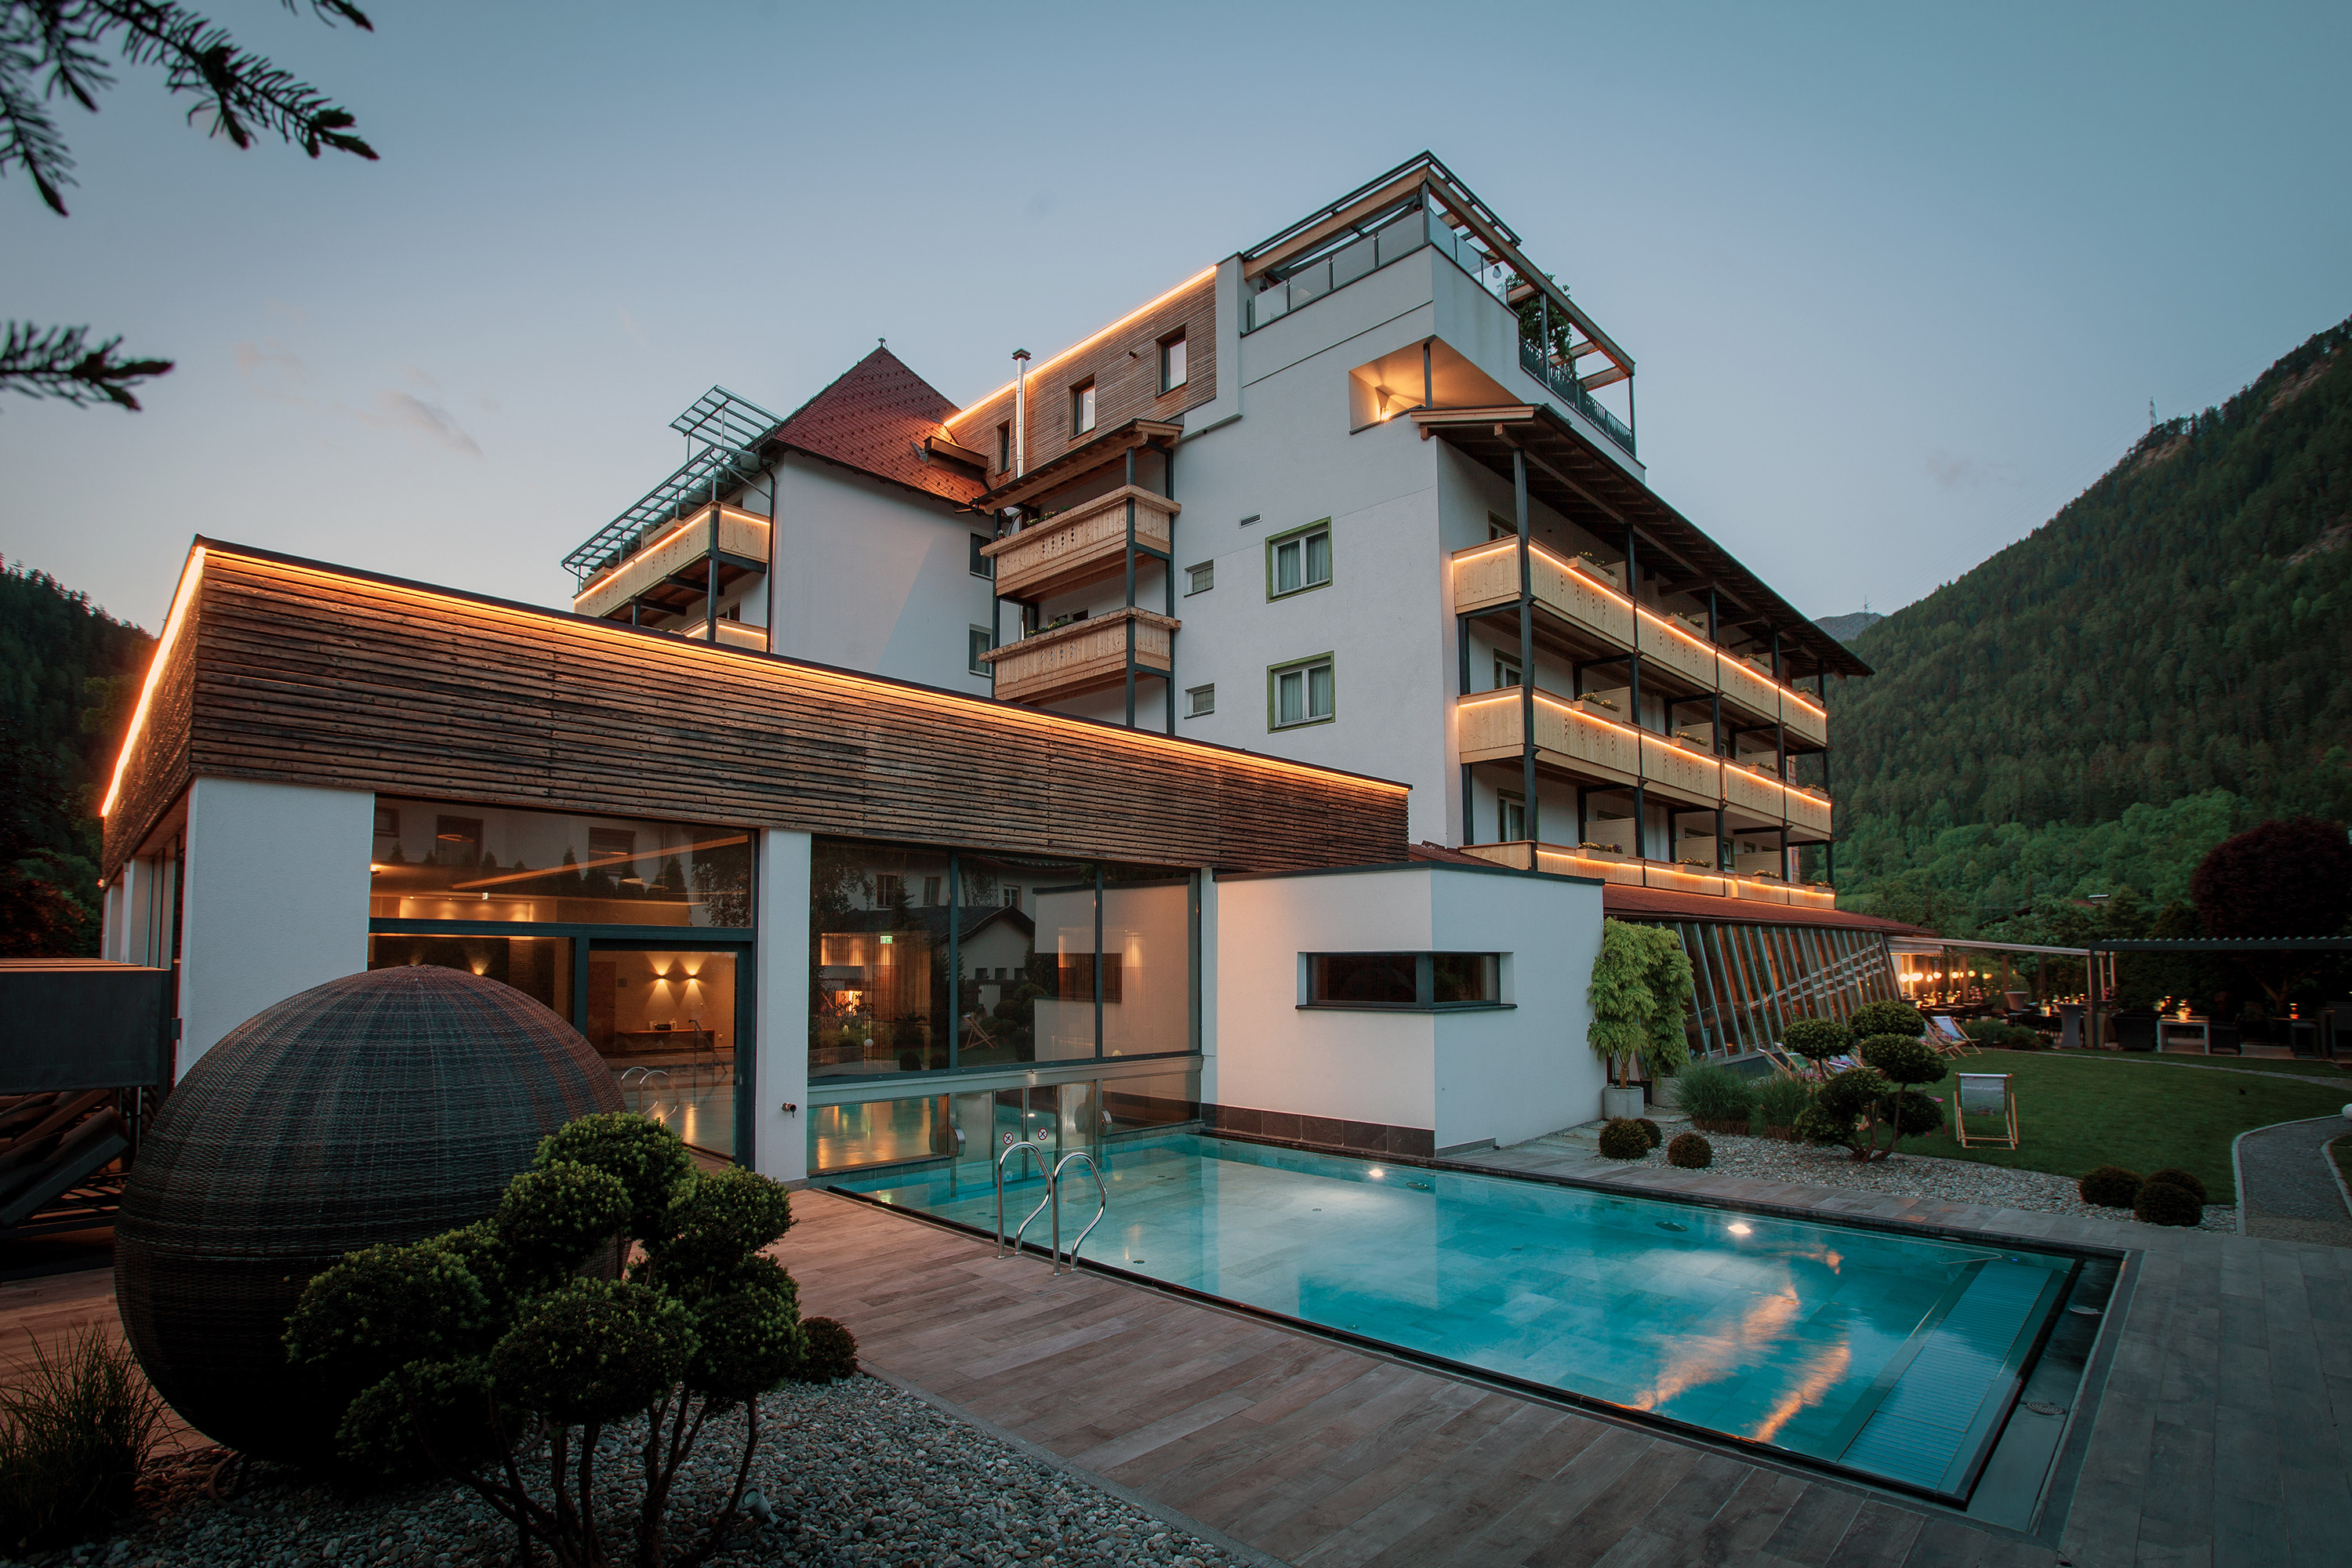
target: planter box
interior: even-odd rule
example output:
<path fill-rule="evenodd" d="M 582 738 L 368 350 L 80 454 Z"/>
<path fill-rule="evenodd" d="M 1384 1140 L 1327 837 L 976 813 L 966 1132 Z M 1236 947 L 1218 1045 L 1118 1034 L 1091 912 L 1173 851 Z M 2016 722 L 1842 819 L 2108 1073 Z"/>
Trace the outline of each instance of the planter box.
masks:
<path fill-rule="evenodd" d="M 1639 1087 L 1621 1089 L 1611 1087 L 1601 1090 L 1601 1114 L 1604 1119 L 1641 1119 L 1645 1109 L 1643 1092 Z"/>

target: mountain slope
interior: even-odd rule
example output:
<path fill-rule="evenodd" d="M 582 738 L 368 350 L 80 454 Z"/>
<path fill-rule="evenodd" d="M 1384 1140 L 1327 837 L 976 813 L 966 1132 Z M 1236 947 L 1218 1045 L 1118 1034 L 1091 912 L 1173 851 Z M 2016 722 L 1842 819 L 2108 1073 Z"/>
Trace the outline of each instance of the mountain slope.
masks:
<path fill-rule="evenodd" d="M 1832 690 L 1841 903 L 1917 916 L 1940 894 L 1946 932 L 2040 898 L 2131 886 L 2158 900 L 2185 895 L 2188 871 L 2210 841 L 2262 817 L 2306 811 L 2340 819 L 2352 813 L 2352 321 L 2313 337 L 2221 407 L 2158 426 L 2051 521 L 1945 587 L 1861 632 L 1852 644 L 1880 673 Z"/>
<path fill-rule="evenodd" d="M 1885 618 L 1883 614 L 1865 610 L 1819 618 L 1814 624 L 1832 637 L 1851 645 L 1862 632 Z"/>

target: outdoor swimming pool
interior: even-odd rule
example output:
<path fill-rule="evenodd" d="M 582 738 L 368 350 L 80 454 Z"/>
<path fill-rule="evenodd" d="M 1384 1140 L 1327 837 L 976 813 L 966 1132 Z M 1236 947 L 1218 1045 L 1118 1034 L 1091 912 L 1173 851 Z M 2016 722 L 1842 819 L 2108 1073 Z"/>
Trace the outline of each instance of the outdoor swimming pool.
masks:
<path fill-rule="evenodd" d="M 2077 1266 L 2072 1258 L 1752 1215 L 1535 1182 L 1328 1156 L 1185 1132 L 1107 1143 L 1101 1155 L 1109 1210 L 1084 1247 L 1089 1261 L 1479 1371 L 1663 1417 L 1939 1496 L 1964 1501 Z M 986 1163 L 838 1180 L 835 1188 L 987 1231 L 993 1227 L 994 1188 Z M 1095 1213 L 1095 1188 L 1074 1164 L 1062 1190 L 1065 1246 Z M 1045 1184 L 1034 1173 L 1006 1186 L 1007 1229 L 1035 1205 Z M 1043 1243 L 1048 1216 L 1040 1215 L 1026 1237 Z"/>

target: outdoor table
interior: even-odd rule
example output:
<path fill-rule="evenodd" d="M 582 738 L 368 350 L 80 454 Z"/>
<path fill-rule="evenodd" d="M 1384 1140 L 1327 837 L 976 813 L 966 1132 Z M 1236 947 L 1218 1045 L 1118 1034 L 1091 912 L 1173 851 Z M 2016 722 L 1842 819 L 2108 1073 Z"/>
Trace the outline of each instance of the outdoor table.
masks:
<path fill-rule="evenodd" d="M 2181 1017 L 2175 1016 L 2165 1016 L 2158 1018 L 2158 1047 L 2160 1051 L 2175 1031 L 2195 1034 L 2203 1053 L 2210 1055 L 2210 1018 L 2200 1016 Z"/>

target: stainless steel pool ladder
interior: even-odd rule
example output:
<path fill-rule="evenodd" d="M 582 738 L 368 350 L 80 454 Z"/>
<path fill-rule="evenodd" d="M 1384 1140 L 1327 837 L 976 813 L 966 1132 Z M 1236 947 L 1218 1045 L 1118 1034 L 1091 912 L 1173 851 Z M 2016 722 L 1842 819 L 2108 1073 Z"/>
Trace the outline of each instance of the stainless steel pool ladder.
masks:
<path fill-rule="evenodd" d="M 1053 1270 L 1057 1274 L 1063 1271 L 1063 1254 L 1060 1243 L 1058 1189 L 1063 1171 L 1074 1161 L 1084 1161 L 1097 1187 L 1098 1210 L 1072 1244 L 1067 1256 L 1073 1270 L 1077 1254 L 1087 1236 L 1108 1214 L 1108 1192 L 1096 1160 L 1085 1151 L 1073 1151 L 1049 1167 L 1045 1149 L 1034 1141 L 1023 1140 L 1006 1146 L 994 1161 L 996 1256 L 1004 1257 L 1008 1240 L 1004 1229 L 1004 1163 L 1023 1151 L 1034 1157 L 1046 1188 L 1038 1205 L 1024 1215 L 1009 1237 L 1012 1248 L 1017 1252 L 1024 1227 L 1043 1211 L 1051 1208 Z"/>

